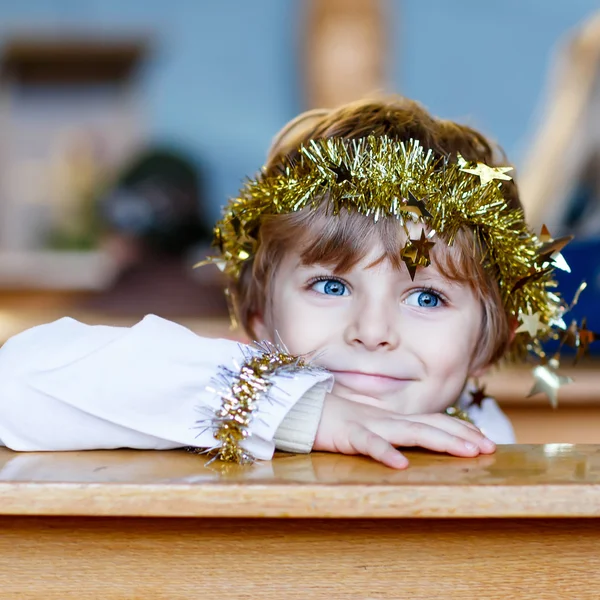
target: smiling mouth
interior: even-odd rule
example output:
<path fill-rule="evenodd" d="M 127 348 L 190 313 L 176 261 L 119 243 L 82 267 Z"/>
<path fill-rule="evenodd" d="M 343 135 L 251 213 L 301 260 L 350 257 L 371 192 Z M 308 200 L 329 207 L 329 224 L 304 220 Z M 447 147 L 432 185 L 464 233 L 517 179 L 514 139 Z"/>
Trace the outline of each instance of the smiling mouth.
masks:
<path fill-rule="evenodd" d="M 385 375 L 365 373 L 357 371 L 331 371 L 334 376 L 336 382 L 347 388 L 366 395 L 377 394 L 401 391 L 415 379 L 407 378 L 398 378 Z"/>

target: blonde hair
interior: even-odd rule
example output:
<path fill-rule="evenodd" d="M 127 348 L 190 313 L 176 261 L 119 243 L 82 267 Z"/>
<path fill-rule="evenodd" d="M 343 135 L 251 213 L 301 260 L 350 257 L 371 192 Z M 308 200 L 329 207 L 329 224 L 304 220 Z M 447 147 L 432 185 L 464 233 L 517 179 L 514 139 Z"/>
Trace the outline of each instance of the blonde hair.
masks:
<path fill-rule="evenodd" d="M 304 264 L 323 263 L 333 265 L 339 274 L 347 272 L 367 254 L 374 240 L 381 243 L 383 250 L 380 260 L 387 259 L 397 269 L 403 268 L 400 253 L 405 237 L 404 231 L 396 219 L 388 218 L 375 223 L 372 218 L 353 212 L 344 211 L 332 218 L 328 216 L 324 193 L 323 201 L 317 209 L 305 209 L 294 213 L 265 216 L 260 224 L 258 249 L 255 255 L 245 263 L 238 281 L 229 283 L 236 317 L 249 335 L 255 337 L 252 327 L 252 316 L 261 315 L 268 324 L 271 310 L 270 301 L 273 280 L 283 257 L 290 251 L 298 251 Z M 338 137 L 350 140 L 370 135 L 390 137 L 399 141 L 415 139 L 438 156 L 456 160 L 456 154 L 460 153 L 465 159 L 494 165 L 496 149 L 483 135 L 468 127 L 433 117 L 417 103 L 403 98 L 361 101 L 332 110 L 308 111 L 287 124 L 276 137 L 270 150 L 265 168 L 267 173 L 280 169 L 283 159 L 297 156 L 299 147 L 311 139 Z M 475 246 L 471 231 L 461 231 L 451 246 L 437 243 L 432 252 L 432 259 L 443 276 L 450 280 L 467 283 L 480 300 L 483 314 L 478 359 L 482 365 L 494 363 L 502 357 L 510 343 L 509 318 L 502 304 L 497 282 L 491 273 L 493 265 L 485 264 L 484 249 Z M 514 207 L 520 207 L 516 186 L 511 182 L 502 188 L 508 203 Z"/>

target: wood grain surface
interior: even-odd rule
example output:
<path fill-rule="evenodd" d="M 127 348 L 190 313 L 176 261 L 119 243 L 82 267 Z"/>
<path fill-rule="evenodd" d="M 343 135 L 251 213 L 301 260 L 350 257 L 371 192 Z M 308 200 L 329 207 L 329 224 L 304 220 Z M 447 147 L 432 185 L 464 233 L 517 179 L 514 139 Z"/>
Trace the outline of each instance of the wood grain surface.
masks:
<path fill-rule="evenodd" d="M 272 461 L 241 467 L 217 463 L 207 466 L 205 458 L 184 452 L 120 451 L 60 453 L 16 453 L 0 450 L 0 599 L 206 599 L 404 599 L 455 599 L 473 596 L 485 599 L 600 599 L 600 520 L 587 517 L 600 515 L 600 446 L 549 445 L 500 447 L 496 455 L 462 460 L 425 452 L 410 452 L 411 468 L 397 473 L 364 458 L 323 454 L 278 456 Z"/>
<path fill-rule="evenodd" d="M 600 596 L 600 520 L 566 520 L 341 520 L 117 519 L 0 517 L 0 597 L 7 600 L 116 599 L 170 600 L 213 599 L 372 599 L 448 600 L 470 598 L 513 600 L 597 600 Z"/>
<path fill-rule="evenodd" d="M 0 449 L 0 514 L 9 515 L 184 517 L 282 517 L 336 518 L 435 517 L 600 517 L 600 446 L 575 446 L 563 444 L 535 446 L 501 446 L 495 454 L 468 459 L 417 451 L 406 453 L 412 465 L 405 471 L 394 471 L 366 458 L 319 453 L 304 455 L 279 454 L 274 460 L 243 466 L 219 463 L 206 464 L 206 458 L 181 451 L 118 451 L 39 453 L 17 453 Z"/>

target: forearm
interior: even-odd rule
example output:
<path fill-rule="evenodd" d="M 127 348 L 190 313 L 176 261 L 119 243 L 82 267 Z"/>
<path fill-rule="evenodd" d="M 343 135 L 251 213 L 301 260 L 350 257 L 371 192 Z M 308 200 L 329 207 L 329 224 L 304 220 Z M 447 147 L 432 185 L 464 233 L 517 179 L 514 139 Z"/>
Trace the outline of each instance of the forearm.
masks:
<path fill-rule="evenodd" d="M 67 319 L 25 332 L 11 340 L 0 351 L 0 438 L 4 444 L 16 450 L 71 450 L 125 447 L 161 449 L 185 446 L 208 448 L 218 444 L 213 435 L 215 430 L 212 419 L 207 427 L 198 422 L 216 414 L 222 408 L 222 397 L 209 389 L 219 367 L 235 368 L 243 363 L 245 349 L 235 342 L 202 338 L 180 326 L 156 317 L 148 317 L 132 328 L 95 328 Z M 250 424 L 244 444 L 248 451 L 258 458 L 270 458 L 273 453 L 275 432 L 295 403 L 317 384 L 329 378 L 327 374 L 300 369 L 290 377 L 274 377 L 271 392 L 261 400 Z"/>

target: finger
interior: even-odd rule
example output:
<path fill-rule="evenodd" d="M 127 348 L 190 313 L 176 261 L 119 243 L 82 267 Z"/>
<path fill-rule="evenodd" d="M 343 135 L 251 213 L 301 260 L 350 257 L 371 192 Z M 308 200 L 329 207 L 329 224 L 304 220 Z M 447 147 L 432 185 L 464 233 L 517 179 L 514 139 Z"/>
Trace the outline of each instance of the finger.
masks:
<path fill-rule="evenodd" d="M 457 456 L 473 457 L 480 453 L 480 449 L 477 443 L 455 435 L 444 430 L 421 422 L 408 420 L 391 422 L 384 420 L 367 423 L 368 428 L 395 446 L 420 447 Z"/>
<path fill-rule="evenodd" d="M 430 424 L 440 425 L 446 423 L 451 426 L 463 427 L 475 431 L 480 432 L 480 429 L 474 424 L 468 421 L 449 415 L 442 413 L 428 413 L 430 414 L 425 414 L 403 415 L 402 418 L 413 421 L 418 421 Z"/>
<path fill-rule="evenodd" d="M 454 435 L 462 438 L 467 441 L 477 444 L 483 453 L 493 453 L 496 447 L 493 441 L 488 438 L 474 425 L 468 422 L 443 414 L 433 414 L 429 415 L 413 415 L 405 417 L 408 420 L 424 423 L 443 430 Z"/>
<path fill-rule="evenodd" d="M 399 469 L 403 469 L 408 466 L 408 462 L 406 458 L 386 440 L 378 435 L 361 426 L 356 426 L 349 431 L 348 442 L 353 453 L 368 456 L 381 463 L 392 468 Z"/>

